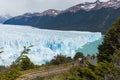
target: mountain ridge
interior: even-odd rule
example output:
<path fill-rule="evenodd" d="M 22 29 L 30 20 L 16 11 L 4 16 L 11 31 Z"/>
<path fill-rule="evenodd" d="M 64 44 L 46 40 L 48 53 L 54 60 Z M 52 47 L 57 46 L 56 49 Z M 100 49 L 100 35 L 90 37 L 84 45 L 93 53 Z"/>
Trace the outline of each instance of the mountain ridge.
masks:
<path fill-rule="evenodd" d="M 13 16 L 7 15 L 3 16 L 0 16 L 0 23 L 4 23 L 4 22 L 12 17 Z"/>
<path fill-rule="evenodd" d="M 81 3 L 71 7 L 64 10 L 49 9 L 42 12 L 28 13 L 22 14 L 24 15 L 18 15 L 21 16 L 27 16 L 25 17 L 32 16 L 47 16 L 45 15 L 54 16 L 59 15 L 59 14 L 67 12 L 75 12 L 79 10 L 83 10 L 87 11 L 92 10 L 104 8 L 111 8 L 109 7 L 116 8 L 114 9 L 120 8 L 120 1 L 118 0 L 110 0 L 106 2 L 102 2 L 99 0 L 94 1 L 96 2 L 87 2 Z"/>
<path fill-rule="evenodd" d="M 99 32 L 97 31 L 104 33 L 109 29 L 112 24 L 113 21 L 119 16 L 120 16 L 120 1 L 118 0 L 110 0 L 106 2 L 101 2 L 98 0 L 94 2 L 88 2 L 79 4 L 65 10 L 59 11 L 61 10 L 56 10 L 52 9 L 45 11 L 41 13 L 33 13 L 31 14 L 29 13 L 15 17 L 12 18 L 6 21 L 4 24 L 8 24 L 23 25 L 28 25 L 33 26 L 39 28 L 47 29 L 64 30 L 71 30 L 86 31 Z"/>

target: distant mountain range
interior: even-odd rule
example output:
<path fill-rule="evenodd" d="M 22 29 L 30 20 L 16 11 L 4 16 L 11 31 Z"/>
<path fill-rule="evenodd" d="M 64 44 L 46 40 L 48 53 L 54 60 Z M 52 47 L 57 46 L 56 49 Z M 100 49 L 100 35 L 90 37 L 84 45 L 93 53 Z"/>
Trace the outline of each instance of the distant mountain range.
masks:
<path fill-rule="evenodd" d="M 5 16 L 0 16 L 0 23 L 3 23 L 7 20 L 11 18 L 11 16 L 7 15 Z"/>
<path fill-rule="evenodd" d="M 98 31 L 104 33 L 109 29 L 115 19 L 120 16 L 120 0 L 110 0 L 106 2 L 101 2 L 98 0 L 94 2 L 87 2 L 76 5 L 65 10 L 59 11 L 61 10 L 56 10 L 52 9 L 45 11 L 41 13 L 26 13 L 26 14 L 14 17 L 4 22 L 4 24 L 8 24 L 23 25 L 28 25 L 40 28 L 47 29 L 64 30 L 70 30 L 87 31 L 97 32 Z"/>

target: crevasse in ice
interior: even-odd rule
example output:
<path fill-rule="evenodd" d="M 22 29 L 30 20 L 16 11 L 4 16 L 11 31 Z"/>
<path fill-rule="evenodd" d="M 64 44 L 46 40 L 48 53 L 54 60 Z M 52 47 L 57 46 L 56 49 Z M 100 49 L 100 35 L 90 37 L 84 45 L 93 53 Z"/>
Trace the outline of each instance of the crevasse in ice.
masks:
<path fill-rule="evenodd" d="M 102 36 L 100 32 L 94 32 L 96 33 L 90 32 L 72 31 L 67 31 L 49 30 L 34 28 L 29 26 L 25 26 L 7 25 L 0 25 L 0 49 L 4 51 L 1 55 L 0 53 L 0 65 L 10 65 L 20 54 L 23 49 L 23 46 L 27 46 L 34 45 L 31 49 L 31 50 L 28 56 L 31 60 L 32 61 L 36 64 L 42 64 L 46 62 L 51 60 L 55 55 L 60 54 L 64 54 L 64 55 L 73 57 L 74 55 L 76 50 L 82 48 L 85 44 L 96 41 L 97 40 L 101 39 Z"/>

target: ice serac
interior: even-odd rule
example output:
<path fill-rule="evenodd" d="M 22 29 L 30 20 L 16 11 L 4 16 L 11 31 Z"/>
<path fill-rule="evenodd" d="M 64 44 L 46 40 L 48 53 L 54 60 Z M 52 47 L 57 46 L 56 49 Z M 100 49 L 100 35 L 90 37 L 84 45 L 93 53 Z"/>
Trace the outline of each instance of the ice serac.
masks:
<path fill-rule="evenodd" d="M 28 55 L 31 60 L 32 61 L 36 64 L 42 64 L 46 62 L 51 60 L 54 56 L 58 54 L 62 54 L 64 55 L 73 57 L 75 53 L 75 51 L 81 48 L 82 49 L 84 45 L 97 40 L 101 39 L 102 36 L 101 33 L 97 32 L 94 33 L 90 32 L 71 31 L 63 31 L 51 30 L 39 29 L 28 26 L 24 26 L 6 25 L 0 25 L 0 44 L 1 50 L 5 51 L 1 54 L 0 55 L 0 65 L 10 65 L 20 54 L 23 49 L 23 46 L 27 46 L 34 45 L 31 49 L 30 54 Z M 94 49 L 93 52 L 94 54 Z M 91 47 L 90 49 L 92 49 Z"/>

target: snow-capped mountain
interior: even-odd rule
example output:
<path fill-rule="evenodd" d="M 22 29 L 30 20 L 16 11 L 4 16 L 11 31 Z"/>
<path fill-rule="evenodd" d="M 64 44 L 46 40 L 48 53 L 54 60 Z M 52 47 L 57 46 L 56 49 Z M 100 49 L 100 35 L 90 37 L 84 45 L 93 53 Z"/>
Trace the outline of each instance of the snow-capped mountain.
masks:
<path fill-rule="evenodd" d="M 110 0 L 106 2 L 101 2 L 103 3 L 99 4 L 99 6 L 95 6 L 94 9 L 109 8 L 117 9 L 120 8 L 120 0 Z"/>
<path fill-rule="evenodd" d="M 112 7 L 116 9 L 119 8 L 120 8 L 120 0 L 110 0 L 110 1 L 103 3 L 102 6 L 106 8 L 108 7 Z"/>
<path fill-rule="evenodd" d="M 76 5 L 64 10 L 59 11 L 61 10 L 50 9 L 45 11 L 44 11 L 40 13 L 41 12 L 31 13 L 26 13 L 22 15 L 16 17 L 19 17 L 17 18 L 26 17 L 30 17 L 39 16 L 37 17 L 42 16 L 47 16 L 45 15 L 52 16 L 56 16 L 63 13 L 70 12 L 76 12 L 80 10 L 84 10 L 88 11 L 97 9 L 106 8 L 112 7 L 112 8 L 116 9 L 120 7 L 120 0 L 110 0 L 106 2 L 102 2 L 99 0 L 94 1 L 96 2 L 87 2 Z"/>
<path fill-rule="evenodd" d="M 102 2 L 99 0 L 94 1 L 96 2 L 87 2 L 76 5 L 64 10 L 59 11 L 61 10 L 50 9 L 45 11 L 44 11 L 40 13 L 41 12 L 31 13 L 26 13 L 22 15 L 18 16 L 19 17 L 24 17 L 22 16 L 26 17 L 39 16 L 46 16 L 46 15 L 50 16 L 54 16 L 67 12 L 75 12 L 81 10 L 86 10 L 87 11 L 96 9 L 107 8 L 111 7 L 116 9 L 120 7 L 120 0 L 110 0 L 106 2 Z"/>
<path fill-rule="evenodd" d="M 61 13 L 61 11 L 60 10 L 50 9 L 48 10 L 47 10 L 41 13 L 40 16 L 48 15 L 53 16 L 55 16 Z"/>
<path fill-rule="evenodd" d="M 104 2 L 101 2 L 98 0 L 95 2 L 87 2 L 80 4 L 74 6 L 69 8 L 64 11 L 65 12 L 69 11 L 70 12 L 75 12 L 82 9 L 83 10 L 89 11 L 90 10 L 94 8 Z"/>
<path fill-rule="evenodd" d="M 26 13 L 22 15 L 16 17 L 18 18 L 16 19 L 20 18 L 27 17 L 25 18 L 29 17 L 27 18 L 34 17 L 47 16 L 55 16 L 59 14 L 60 14 L 61 11 L 53 9 L 50 9 L 40 13 L 39 12 L 33 13 Z"/>
<path fill-rule="evenodd" d="M 45 11 L 41 13 L 27 13 L 23 15 L 17 16 L 7 20 L 7 21 L 4 22 L 4 24 L 24 25 L 34 26 L 35 27 L 44 29 L 61 30 L 73 30 L 82 31 L 99 32 L 106 33 L 107 30 L 111 27 L 113 22 L 120 16 L 120 0 L 110 0 L 106 2 L 101 2 L 98 0 L 94 2 L 87 2 L 79 4 L 67 9 L 61 11 L 52 9 Z"/>
<path fill-rule="evenodd" d="M 3 16 L 0 16 L 0 23 L 2 23 L 11 18 L 11 16 L 7 15 Z"/>
<path fill-rule="evenodd" d="M 74 6 L 69 8 L 64 11 L 65 12 L 69 11 L 70 12 L 75 12 L 79 10 L 86 10 L 86 11 L 98 9 L 105 8 L 113 7 L 112 8 L 116 9 L 120 7 L 120 0 L 110 0 L 106 2 L 102 2 L 99 0 L 98 0 L 94 2 L 87 2 L 80 4 Z"/>
<path fill-rule="evenodd" d="M 120 0 L 110 0 L 106 2 L 102 2 L 99 0 L 94 1 L 96 2 L 86 2 L 76 5 L 64 10 L 60 11 L 61 10 L 50 9 L 40 13 L 39 12 L 37 13 L 27 13 L 23 15 L 27 17 L 34 16 L 43 16 L 47 15 L 51 16 L 55 16 L 62 13 L 69 12 L 75 12 L 79 10 L 86 10 L 86 11 L 98 9 L 112 7 L 116 9 L 120 7 Z"/>
<path fill-rule="evenodd" d="M 33 46 L 29 55 L 28 55 L 33 62 L 37 64 L 41 64 L 47 62 L 45 61 L 50 61 L 55 55 L 60 54 L 60 53 L 64 55 L 73 57 L 75 53 L 76 50 L 85 51 L 84 55 L 86 55 L 89 53 L 85 53 L 88 51 L 86 50 L 93 52 L 89 54 L 92 54 L 98 53 L 97 52 L 97 47 L 101 42 L 102 38 L 102 37 L 101 33 L 97 32 L 94 33 L 90 32 L 72 31 L 67 31 L 49 30 L 35 28 L 28 26 L 24 26 L 6 25 L 0 25 L 0 50 L 1 50 L 5 51 L 1 54 L 0 55 L 0 65 L 10 65 L 10 63 L 14 61 L 20 54 L 23 49 L 23 46 L 28 46 L 33 45 Z M 97 46 L 90 46 L 89 43 L 93 43 L 97 45 Z M 99 44 L 94 42 L 98 40 L 100 40 Z M 85 45 L 89 45 L 89 48 L 84 47 Z"/>

